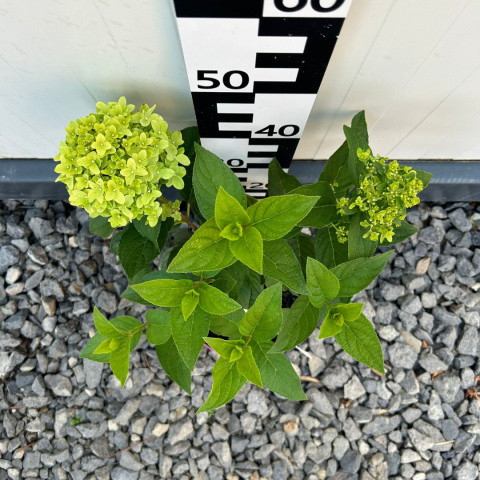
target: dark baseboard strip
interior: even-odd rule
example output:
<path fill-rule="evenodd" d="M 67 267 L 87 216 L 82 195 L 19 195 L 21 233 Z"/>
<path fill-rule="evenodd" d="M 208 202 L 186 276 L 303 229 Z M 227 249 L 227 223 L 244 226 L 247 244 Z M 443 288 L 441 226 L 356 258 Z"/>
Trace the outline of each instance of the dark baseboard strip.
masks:
<path fill-rule="evenodd" d="M 49 159 L 0 159 L 0 199 L 16 198 L 17 199 L 26 198 L 64 200 L 68 197 L 64 184 L 54 182 L 57 175 L 54 171 L 55 163 Z M 457 201 L 480 201 L 480 161 L 400 161 L 400 163 L 433 173 L 433 179 L 429 186 L 421 195 L 422 200 L 438 202 Z M 291 165 L 290 172 L 298 177 L 302 183 L 311 183 L 316 181 L 326 162 L 322 161 L 313 161 L 295 160 Z M 166 196 L 170 197 L 167 191 Z"/>

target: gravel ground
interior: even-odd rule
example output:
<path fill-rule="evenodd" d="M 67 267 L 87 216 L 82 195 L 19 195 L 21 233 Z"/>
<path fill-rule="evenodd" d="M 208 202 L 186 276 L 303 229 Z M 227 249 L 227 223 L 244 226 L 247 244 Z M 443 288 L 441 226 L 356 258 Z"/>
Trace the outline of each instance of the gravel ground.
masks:
<path fill-rule="evenodd" d="M 107 314 L 142 315 L 144 308 L 119 299 L 127 281 L 102 239 L 89 235 L 87 215 L 58 201 L 0 201 L 0 420 L 0 480 L 9 478 L 142 480 L 164 478 L 208 480 L 213 479 L 358 479 L 365 480 L 394 478 L 475 480 L 480 472 L 480 401 L 476 398 L 475 379 L 480 372 L 479 350 L 480 302 L 480 234 L 475 224 L 480 215 L 471 204 L 421 205 L 407 218 L 422 231 L 400 246 L 378 281 L 357 297 L 365 302 L 364 313 L 375 322 L 389 366 L 383 379 L 338 350 L 333 341 L 313 338 L 288 355 L 302 375 L 315 379 L 303 383 L 310 401 L 295 403 L 248 384 L 231 404 L 218 410 L 211 418 L 206 413 L 195 416 L 212 383 L 209 373 L 216 355 L 205 349 L 194 373 L 192 398 L 182 392 L 162 371 L 153 349 L 143 340 L 132 356 L 130 375 L 124 390 L 105 366 L 77 358 L 93 330 L 92 306 L 97 305 Z"/>

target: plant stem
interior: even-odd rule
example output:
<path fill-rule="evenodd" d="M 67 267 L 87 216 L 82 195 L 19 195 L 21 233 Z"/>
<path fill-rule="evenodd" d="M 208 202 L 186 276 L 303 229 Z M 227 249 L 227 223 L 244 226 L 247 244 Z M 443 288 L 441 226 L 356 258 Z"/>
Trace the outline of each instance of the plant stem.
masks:
<path fill-rule="evenodd" d="M 247 340 L 244 346 L 243 345 L 243 350 L 245 350 L 249 343 L 252 338 L 252 335 L 250 335 L 247 339 Z"/>

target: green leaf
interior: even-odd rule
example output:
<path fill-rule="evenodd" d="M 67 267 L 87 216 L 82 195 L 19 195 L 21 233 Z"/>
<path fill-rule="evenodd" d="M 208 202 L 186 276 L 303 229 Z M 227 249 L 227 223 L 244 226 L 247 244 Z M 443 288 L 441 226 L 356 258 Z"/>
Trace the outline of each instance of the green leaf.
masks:
<path fill-rule="evenodd" d="M 360 258 L 345 262 L 331 270 L 333 274 L 337 277 L 340 283 L 340 289 L 338 293 L 338 297 L 349 297 L 359 292 L 368 286 L 382 271 L 393 253 L 393 249 L 380 255 L 369 258 Z"/>
<path fill-rule="evenodd" d="M 112 338 L 108 338 L 102 342 L 94 351 L 93 353 L 96 354 L 109 354 L 114 350 L 118 343 L 117 339 Z"/>
<path fill-rule="evenodd" d="M 269 165 L 268 170 L 268 193 L 270 197 L 275 196 L 283 195 L 288 193 L 301 185 L 300 181 L 293 175 L 285 173 L 277 159 L 273 158 Z"/>
<path fill-rule="evenodd" d="M 225 268 L 234 263 L 236 260 L 229 247 L 229 240 L 220 236 L 220 230 L 217 226 L 213 218 L 202 225 L 185 244 L 170 264 L 166 272 L 192 272 L 210 270 L 215 270 Z"/>
<path fill-rule="evenodd" d="M 203 337 L 208 335 L 210 320 L 210 314 L 197 307 L 191 316 L 185 320 L 182 314 L 181 309 L 177 307 L 170 310 L 170 317 L 172 336 L 180 354 L 188 368 L 193 371 L 199 355 L 203 347 L 204 343 Z"/>
<path fill-rule="evenodd" d="M 198 409 L 197 414 L 206 411 L 212 411 L 224 405 L 233 399 L 246 382 L 245 378 L 239 373 L 235 362 L 230 362 L 223 358 L 219 358 L 212 369 L 213 385 L 208 397 L 204 404 Z"/>
<path fill-rule="evenodd" d="M 124 231 L 120 240 L 118 252 L 120 262 L 128 278 L 131 279 L 139 272 L 146 267 L 148 267 L 158 254 L 158 249 L 151 241 L 144 237 L 138 232 L 133 224 L 129 224 Z"/>
<path fill-rule="evenodd" d="M 236 362 L 237 368 L 240 374 L 252 383 L 263 389 L 263 383 L 261 377 L 260 371 L 257 365 L 253 356 L 252 348 L 248 345 L 245 349 L 243 356 L 239 358 Z"/>
<path fill-rule="evenodd" d="M 258 202 L 258 201 L 259 200 L 254 197 L 247 194 L 246 196 L 247 198 L 247 207 L 248 207 Z"/>
<path fill-rule="evenodd" d="M 315 243 L 315 258 L 330 269 L 347 261 L 348 259 L 348 247 L 346 243 L 339 243 L 337 237 L 336 233 L 333 227 L 326 227 L 316 232 Z"/>
<path fill-rule="evenodd" d="M 352 304 L 336 304 L 328 310 L 328 312 L 321 326 L 320 331 L 319 339 L 335 336 L 342 329 L 344 322 L 352 322 L 358 319 L 361 313 L 364 303 L 354 303 Z"/>
<path fill-rule="evenodd" d="M 215 214 L 215 202 L 219 188 L 222 187 L 232 196 L 238 201 L 244 209 L 247 205 L 247 199 L 243 188 L 239 180 L 229 167 L 223 163 L 221 159 L 198 144 L 195 145 L 196 157 L 193 173 L 193 183 L 195 194 L 199 209 L 206 219 L 211 219 Z"/>
<path fill-rule="evenodd" d="M 181 302 L 181 308 L 183 316 L 186 320 L 193 313 L 197 306 L 199 302 L 200 298 L 200 294 L 193 289 L 186 293 Z"/>
<path fill-rule="evenodd" d="M 321 325 L 318 339 L 322 339 L 334 336 L 341 331 L 344 323 L 342 318 L 338 319 L 336 317 L 340 314 L 337 314 L 330 309 L 327 314 L 327 315 Z"/>
<path fill-rule="evenodd" d="M 96 333 L 87 344 L 80 354 L 80 358 L 87 358 L 91 360 L 103 363 L 108 363 L 110 359 L 110 354 L 95 354 L 93 353 L 100 344 L 108 338 L 98 333 Z M 137 328 L 141 323 L 136 318 L 129 316 L 121 316 L 111 319 L 109 323 L 120 331 L 127 333 Z M 132 337 L 130 348 L 130 353 L 136 347 L 142 335 L 142 331 L 138 330 Z"/>
<path fill-rule="evenodd" d="M 377 247 L 378 242 L 370 240 L 369 238 L 363 238 L 367 231 L 367 230 L 359 224 L 366 218 L 361 212 L 357 212 L 351 217 L 349 226 L 348 227 L 348 259 L 351 260 L 364 257 L 371 257 L 374 253 Z"/>
<path fill-rule="evenodd" d="M 146 314 L 146 319 L 149 324 L 146 330 L 146 335 L 147 339 L 151 344 L 156 345 L 160 345 L 165 343 L 169 339 L 171 335 L 170 318 L 170 313 L 165 310 L 149 310 Z"/>
<path fill-rule="evenodd" d="M 171 337 L 162 345 L 156 346 L 156 353 L 162 367 L 170 378 L 189 394 L 191 395 L 191 373 L 180 354 L 172 337 Z"/>
<path fill-rule="evenodd" d="M 283 322 L 277 337 L 276 341 L 269 353 L 274 353 L 286 351 L 291 349 L 305 341 L 312 333 L 318 325 L 319 317 L 319 309 L 314 306 L 309 300 L 308 296 L 302 295 L 296 299 L 290 309 L 284 309 L 284 315 Z"/>
<path fill-rule="evenodd" d="M 363 138 L 368 146 L 369 139 L 367 125 L 365 115 L 365 110 L 360 111 L 353 117 L 351 125 L 352 130 L 356 132 L 356 134 Z"/>
<path fill-rule="evenodd" d="M 380 244 L 382 247 L 391 246 L 403 241 L 419 231 L 419 229 L 405 221 L 401 221 L 400 227 L 394 227 L 394 235 L 391 242 L 385 239 Z"/>
<path fill-rule="evenodd" d="M 306 196 L 316 196 L 320 197 L 312 209 L 298 224 L 300 227 L 307 227 L 322 228 L 331 223 L 336 214 L 336 198 L 332 189 L 328 182 L 323 181 L 319 181 L 316 183 L 302 186 L 289 193 L 294 194 L 300 194 Z"/>
<path fill-rule="evenodd" d="M 323 306 L 325 302 L 325 299 L 331 299 L 337 296 L 340 286 L 339 281 L 335 275 L 331 272 L 320 262 L 312 258 L 308 258 L 307 263 L 307 287 L 311 294 L 310 300 L 313 305 L 319 308 Z"/>
<path fill-rule="evenodd" d="M 205 336 L 204 341 L 212 348 L 222 357 L 230 361 L 235 361 L 231 358 L 233 353 L 233 356 L 238 358 L 243 355 L 243 346 L 245 345 L 245 341 L 241 340 L 226 340 L 218 338 L 206 337 Z"/>
<path fill-rule="evenodd" d="M 215 203 L 215 221 L 218 227 L 222 230 L 229 225 L 233 223 L 238 223 L 242 226 L 245 226 L 249 223 L 250 219 L 245 210 L 235 198 L 227 193 L 224 188 L 220 186 Z"/>
<path fill-rule="evenodd" d="M 129 363 L 130 349 L 131 337 L 124 337 L 119 343 L 119 344 L 115 350 L 111 352 L 110 357 L 110 366 L 112 371 L 115 376 L 120 382 L 122 387 L 124 386 L 128 375 L 129 369 Z"/>
<path fill-rule="evenodd" d="M 200 143 L 200 138 L 199 131 L 197 126 L 192 126 L 181 130 L 182 138 L 184 142 L 182 146 L 185 150 L 184 153 L 190 160 L 190 165 L 185 167 L 186 173 L 183 178 L 184 184 L 184 188 L 178 192 L 188 203 L 191 197 L 192 189 L 193 172 L 195 157 L 195 143 Z"/>
<path fill-rule="evenodd" d="M 369 148 L 368 143 L 365 139 L 363 135 L 361 135 L 351 128 L 347 126 L 344 126 L 343 129 L 347 140 L 349 151 L 348 168 L 350 176 L 354 184 L 357 186 L 359 185 L 359 179 L 360 165 L 356 165 L 361 163 L 358 158 L 357 151 L 360 147 L 362 150 L 366 150 Z"/>
<path fill-rule="evenodd" d="M 149 240 L 158 248 L 157 241 L 158 237 L 160 233 L 162 222 L 158 221 L 157 225 L 154 227 L 150 227 L 146 222 L 146 215 L 139 220 L 135 219 L 133 221 L 135 228 L 140 235 Z"/>
<path fill-rule="evenodd" d="M 301 195 L 284 195 L 286 196 L 271 197 L 261 200 L 247 209 L 247 213 L 251 219 L 250 225 L 258 229 L 261 235 L 264 240 L 275 240 L 282 237 L 292 230 L 310 211 L 319 198 L 314 196 L 308 197 Z"/>
<path fill-rule="evenodd" d="M 423 184 L 423 188 L 426 188 L 430 182 L 433 177 L 433 174 L 428 172 L 423 171 L 418 169 L 413 169 L 416 173 L 417 179 L 421 180 Z"/>
<path fill-rule="evenodd" d="M 267 276 L 275 279 L 285 284 L 291 290 L 300 294 L 309 294 L 305 281 L 300 264 L 292 249 L 284 239 L 263 242 L 263 273 Z"/>
<path fill-rule="evenodd" d="M 238 292 L 231 292 L 230 296 L 236 299 L 238 303 L 242 305 L 243 308 L 250 308 L 254 303 L 264 288 L 263 278 L 257 273 L 245 266 L 246 269 L 242 283 L 238 285 Z"/>
<path fill-rule="evenodd" d="M 117 328 L 106 319 L 100 312 L 97 307 L 94 307 L 94 323 L 97 330 L 101 335 L 107 338 L 123 338 L 126 334 Z"/>
<path fill-rule="evenodd" d="M 332 155 L 328 160 L 326 165 L 320 176 L 319 180 L 327 181 L 334 189 L 337 196 L 344 196 L 354 185 L 351 179 L 348 168 L 349 150 L 346 140 Z"/>
<path fill-rule="evenodd" d="M 382 374 L 385 374 L 382 349 L 378 338 L 372 325 L 365 315 L 361 314 L 359 318 L 355 321 L 350 323 L 345 322 L 340 332 L 336 334 L 335 338 L 344 351 L 360 362 Z"/>
<path fill-rule="evenodd" d="M 239 331 L 238 326 L 239 321 L 243 318 L 244 312 L 243 310 L 237 310 L 237 311 L 222 316 L 212 315 L 211 320 L 210 327 L 210 331 L 216 334 L 233 339 L 238 339 L 242 336 Z"/>
<path fill-rule="evenodd" d="M 157 245 L 160 251 L 164 248 L 168 240 L 168 237 L 171 230 L 174 225 L 174 220 L 170 217 L 160 223 L 160 230 L 157 239 Z"/>
<path fill-rule="evenodd" d="M 229 242 L 229 247 L 235 258 L 246 265 L 253 270 L 261 274 L 263 271 L 263 241 L 260 233 L 254 226 L 249 226 L 243 230 L 243 235 L 238 240 Z"/>
<path fill-rule="evenodd" d="M 208 313 L 216 315 L 223 315 L 237 310 L 243 308 L 237 302 L 218 289 L 204 282 L 200 282 L 198 286 L 198 291 L 200 295 L 199 300 L 199 304 L 202 309 Z"/>
<path fill-rule="evenodd" d="M 113 236 L 110 241 L 110 248 L 111 252 L 118 256 L 119 250 L 120 241 L 122 236 L 124 232 L 124 230 L 117 230 Z"/>
<path fill-rule="evenodd" d="M 188 279 L 177 280 L 167 279 L 158 279 L 156 280 L 152 280 L 138 284 L 132 285 L 132 289 L 138 293 L 141 297 L 157 306 L 168 307 L 172 307 L 180 305 L 184 296 L 193 286 L 193 282 Z"/>
<path fill-rule="evenodd" d="M 302 389 L 300 379 L 290 362 L 284 354 L 280 353 L 269 353 L 272 346 L 272 342 L 257 343 L 255 340 L 251 340 L 252 350 L 255 361 L 260 371 L 263 385 L 275 393 L 294 401 L 307 400 L 306 396 Z"/>
<path fill-rule="evenodd" d="M 153 272 L 148 267 L 138 273 L 131 281 L 131 285 L 122 293 L 122 297 L 132 302 L 151 306 L 155 305 L 141 297 L 134 289 L 133 291 L 132 285 L 144 283 L 151 280 L 162 279 L 167 279 L 178 280 L 187 278 L 182 274 L 168 273 L 165 271 L 160 270 Z"/>
<path fill-rule="evenodd" d="M 114 229 L 110 224 L 107 217 L 97 216 L 99 217 L 91 218 L 90 216 L 89 225 L 89 229 L 91 234 L 100 236 L 105 239 L 109 237 L 113 233 Z"/>
<path fill-rule="evenodd" d="M 239 324 L 240 333 L 245 336 L 251 336 L 259 342 L 269 340 L 276 335 L 280 327 L 282 320 L 282 288 L 280 282 L 264 290 L 258 297 L 254 304 L 247 312 Z"/>
<path fill-rule="evenodd" d="M 315 257 L 314 242 L 312 236 L 306 234 L 300 233 L 297 237 L 286 240 L 291 247 L 294 253 L 299 261 L 304 275 L 306 274 L 306 264 L 308 257 Z"/>

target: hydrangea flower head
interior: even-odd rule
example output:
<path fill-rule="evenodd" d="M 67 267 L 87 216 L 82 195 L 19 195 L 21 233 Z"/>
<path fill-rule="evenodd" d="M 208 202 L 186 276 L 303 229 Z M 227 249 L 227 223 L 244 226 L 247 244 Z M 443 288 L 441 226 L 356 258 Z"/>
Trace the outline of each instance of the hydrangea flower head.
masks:
<path fill-rule="evenodd" d="M 135 219 L 147 218 L 147 223 L 152 227 L 156 225 L 159 219 L 171 216 L 176 219 L 179 215 L 179 204 L 160 203 L 162 185 L 173 186 L 177 189 L 182 189 L 184 185 L 185 168 L 190 162 L 184 151 L 181 131 L 171 132 L 163 118 L 154 112 L 155 106 L 142 105 L 139 111 L 135 113 L 135 106 L 127 104 L 125 97 L 121 97 L 118 102 L 97 103 L 96 112 L 69 123 L 65 141 L 61 142 L 59 152 L 54 159 L 59 163 L 54 170 L 59 174 L 57 180 L 66 184 L 71 204 L 85 209 L 93 219 L 98 216 L 108 217 L 112 228 L 120 227 Z"/>
<path fill-rule="evenodd" d="M 377 156 L 372 156 L 371 151 L 358 149 L 357 154 L 363 166 L 360 176 L 360 184 L 349 197 L 344 197 L 337 199 L 337 210 L 340 216 L 346 216 L 357 211 L 363 212 L 367 218 L 360 223 L 367 231 L 363 238 L 369 238 L 373 241 L 383 240 L 392 241 L 394 234 L 394 227 L 399 226 L 406 216 L 406 209 L 421 202 L 417 195 L 424 187 L 422 181 L 417 178 L 415 170 L 407 166 L 400 166 L 396 160 L 388 162 L 388 158 Z M 346 233 L 343 228 L 334 225 L 340 242 L 346 242 Z"/>

